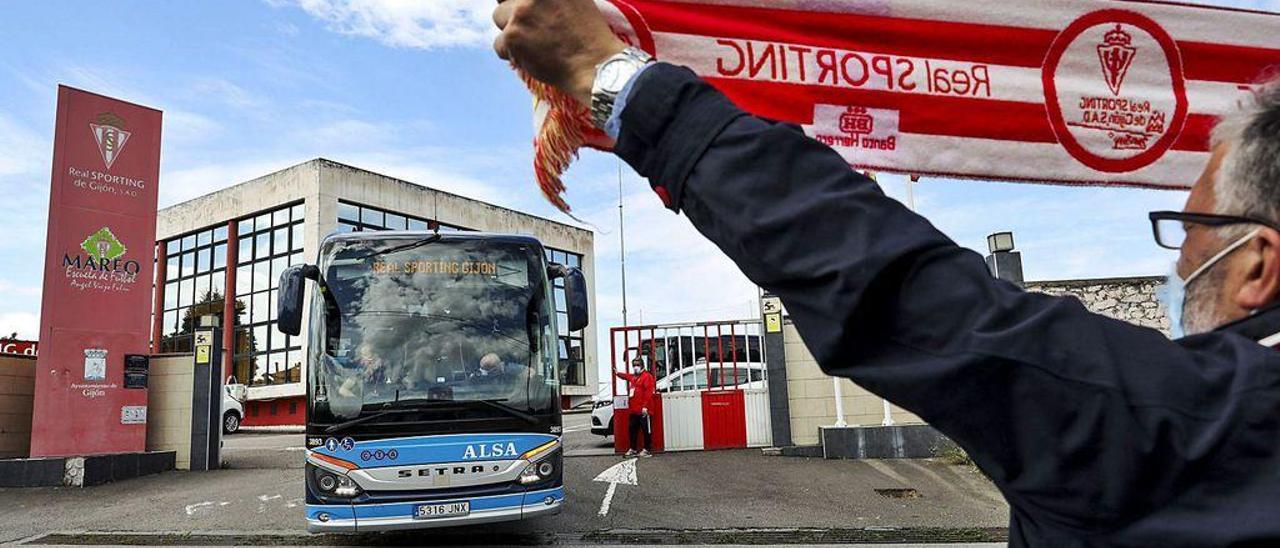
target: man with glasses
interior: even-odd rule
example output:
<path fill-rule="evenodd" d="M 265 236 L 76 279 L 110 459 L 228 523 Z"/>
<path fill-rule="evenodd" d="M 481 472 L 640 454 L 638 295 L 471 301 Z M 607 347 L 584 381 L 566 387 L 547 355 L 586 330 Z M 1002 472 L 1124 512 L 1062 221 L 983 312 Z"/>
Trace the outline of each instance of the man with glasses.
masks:
<path fill-rule="evenodd" d="M 615 152 L 646 178 L 668 209 L 683 213 L 756 283 L 782 298 L 807 346 L 826 373 L 849 378 L 920 416 L 962 446 L 1003 492 L 1011 507 L 1010 542 L 1015 545 L 1280 546 L 1280 354 L 1269 348 L 1280 336 L 1280 84 L 1263 86 L 1217 128 L 1211 160 L 1190 195 L 1185 212 L 1153 214 L 1159 244 L 1180 250 L 1174 289 L 1186 284 L 1185 310 L 1172 320 L 1194 335 L 1172 341 L 1159 332 L 1089 313 L 1077 300 L 1030 293 L 991 277 L 980 255 L 957 245 L 849 167 L 839 155 L 792 126 L 750 116 L 687 69 L 654 61 L 615 38 L 591 0 L 504 0 L 495 11 L 498 55 L 577 99 L 617 141 Z"/>

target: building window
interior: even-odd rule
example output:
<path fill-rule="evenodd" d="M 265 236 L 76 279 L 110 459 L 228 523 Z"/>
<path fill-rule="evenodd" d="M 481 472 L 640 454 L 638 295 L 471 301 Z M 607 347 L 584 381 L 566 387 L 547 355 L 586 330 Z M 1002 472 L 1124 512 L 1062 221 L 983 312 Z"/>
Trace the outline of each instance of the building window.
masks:
<path fill-rule="evenodd" d="M 584 331 L 568 332 L 568 313 L 567 296 L 563 279 L 556 279 L 553 283 L 553 294 L 557 318 L 559 362 L 561 366 L 562 384 L 581 386 L 586 385 Z M 552 248 L 546 248 L 546 259 L 550 262 L 580 269 L 583 255 Z"/>
<path fill-rule="evenodd" d="M 429 231 L 427 219 L 402 214 L 386 210 L 340 201 L 338 205 L 338 222 L 336 230 L 338 233 L 368 231 L 396 230 Z M 470 231 L 467 228 L 440 223 L 440 231 Z"/>
<path fill-rule="evenodd" d="M 252 387 L 300 382 L 303 357 L 301 337 L 291 337 L 275 330 L 277 293 L 276 286 L 281 274 L 287 267 L 303 263 L 305 205 L 298 203 L 237 220 L 237 242 L 236 286 L 234 290 L 236 311 L 233 370 L 236 377 Z"/>
<path fill-rule="evenodd" d="M 162 321 L 160 353 L 183 353 L 192 351 L 192 334 L 201 316 L 214 316 L 220 324 L 224 309 L 227 237 L 227 225 L 219 225 L 164 241 L 166 256 L 164 298 L 162 305 Z"/>

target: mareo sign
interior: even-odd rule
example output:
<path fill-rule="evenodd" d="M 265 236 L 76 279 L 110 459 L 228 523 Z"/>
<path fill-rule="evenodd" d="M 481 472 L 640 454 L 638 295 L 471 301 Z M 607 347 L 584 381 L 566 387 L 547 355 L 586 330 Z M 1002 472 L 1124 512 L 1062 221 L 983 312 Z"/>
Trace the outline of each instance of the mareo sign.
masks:
<path fill-rule="evenodd" d="M 160 111 L 60 85 L 59 89 L 39 340 L 48 347 L 37 359 L 31 451 L 33 457 L 133 452 L 145 450 L 147 390 L 125 388 L 125 355 L 148 354 L 162 117 Z"/>

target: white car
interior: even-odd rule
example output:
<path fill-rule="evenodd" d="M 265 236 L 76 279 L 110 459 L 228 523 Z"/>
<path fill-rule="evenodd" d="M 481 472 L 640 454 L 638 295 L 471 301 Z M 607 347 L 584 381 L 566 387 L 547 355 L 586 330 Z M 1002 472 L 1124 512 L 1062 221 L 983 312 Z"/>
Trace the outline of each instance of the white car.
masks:
<path fill-rule="evenodd" d="M 765 365 L 761 363 L 737 363 L 736 370 L 733 364 L 712 363 L 709 376 L 707 371 L 708 366 L 704 360 L 700 360 L 696 365 L 675 371 L 656 381 L 656 392 L 663 393 L 675 391 L 708 390 L 708 382 L 716 388 L 729 387 L 745 389 L 759 389 L 765 387 Z M 603 436 L 613 436 L 614 401 L 611 387 L 607 386 L 593 397 L 592 422 L 592 433 Z"/>
<path fill-rule="evenodd" d="M 224 385 L 222 400 L 222 428 L 224 434 L 231 434 L 238 431 L 243 420 L 244 414 L 244 408 L 243 403 L 247 393 L 247 385 L 238 383 L 234 377 L 230 377 Z"/>
<path fill-rule="evenodd" d="M 712 363 L 708 373 L 708 366 L 702 359 L 696 365 L 675 371 L 657 380 L 656 388 L 659 393 L 708 389 L 708 383 L 714 388 L 729 387 L 744 389 L 753 389 L 764 388 L 765 366 L 761 363 L 750 363 L 726 364 Z"/>
<path fill-rule="evenodd" d="M 613 396 L 611 388 L 607 386 L 592 398 L 593 402 L 592 407 L 592 425 L 591 429 L 592 433 L 602 436 L 613 436 Z"/>

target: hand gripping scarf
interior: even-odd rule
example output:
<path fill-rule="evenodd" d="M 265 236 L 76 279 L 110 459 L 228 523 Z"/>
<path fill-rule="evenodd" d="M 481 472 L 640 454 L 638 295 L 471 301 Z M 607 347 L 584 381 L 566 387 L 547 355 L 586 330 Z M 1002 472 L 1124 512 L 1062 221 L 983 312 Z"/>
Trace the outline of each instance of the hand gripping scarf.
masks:
<path fill-rule="evenodd" d="M 808 135 L 830 146 L 856 168 L 919 175 L 1058 184 L 1184 189 L 1190 187 L 1208 159 L 1210 131 L 1217 117 L 1233 108 L 1280 63 L 1280 14 L 1166 2 L 1099 0 L 692 0 L 596 0 L 612 27 L 622 39 L 655 55 L 660 60 L 689 67 L 745 109 L 757 115 L 802 125 Z M 569 213 L 561 177 L 582 146 L 608 150 L 612 142 L 592 126 L 586 109 L 558 91 L 527 79 L 535 99 L 535 176 L 543 193 L 557 208 Z"/>

